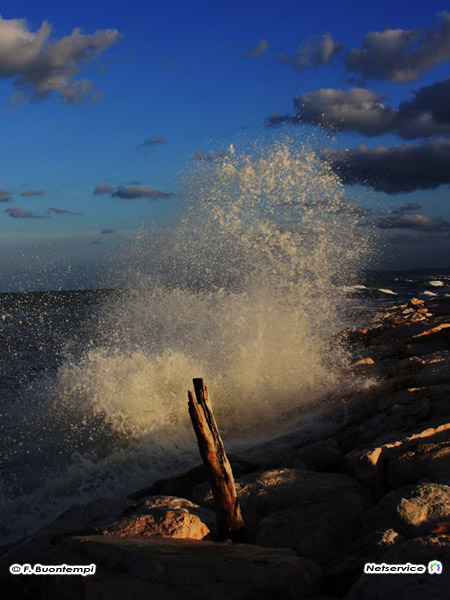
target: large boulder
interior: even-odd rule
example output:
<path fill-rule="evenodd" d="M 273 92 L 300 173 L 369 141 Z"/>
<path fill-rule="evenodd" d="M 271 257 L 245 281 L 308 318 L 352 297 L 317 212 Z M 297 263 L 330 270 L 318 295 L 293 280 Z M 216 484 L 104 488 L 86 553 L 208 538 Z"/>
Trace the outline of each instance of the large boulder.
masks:
<path fill-rule="evenodd" d="M 330 437 L 329 439 L 318 441 L 308 445 L 285 452 L 272 454 L 260 460 L 260 466 L 264 469 L 271 469 L 279 467 L 294 468 L 304 468 L 317 471 L 326 471 L 337 466 L 341 458 L 341 452 L 337 441 Z"/>
<path fill-rule="evenodd" d="M 365 502 L 359 491 L 353 488 L 336 486 L 334 491 L 313 502 L 303 501 L 289 508 L 271 513 L 260 520 L 255 540 L 257 544 L 270 547 L 288 547 L 294 549 L 298 555 L 311 559 L 321 565 L 325 565 L 331 560 L 338 556 L 342 548 L 356 538 L 359 532 L 359 518 L 365 506 Z"/>
<path fill-rule="evenodd" d="M 404 565 L 408 563 L 415 565 L 425 565 L 425 572 L 421 574 L 404 574 L 400 575 L 386 574 L 363 574 L 344 597 L 344 600 L 386 600 L 391 598 L 413 600 L 448 600 L 450 587 L 450 569 L 445 567 L 450 564 L 450 536 L 446 535 L 437 536 L 420 537 L 395 545 L 379 558 L 377 562 L 389 565 Z M 441 562 L 443 568 L 441 574 L 429 574 L 427 565 L 437 561 Z"/>
<path fill-rule="evenodd" d="M 324 568 L 323 587 L 323 591 L 336 594 L 340 597 L 356 582 L 363 572 L 364 566 L 367 562 L 379 562 L 381 558 L 389 547 L 404 541 L 404 537 L 392 529 L 388 529 L 383 531 L 378 531 L 365 534 L 344 548 L 335 559 L 328 563 Z"/>
<path fill-rule="evenodd" d="M 153 496 L 136 506 L 129 508 L 122 516 L 101 530 L 102 535 L 125 537 L 136 535 L 143 537 L 158 537 L 183 538 L 201 540 L 208 536 L 215 527 L 215 515 L 213 511 L 195 504 L 185 499 L 168 496 Z"/>
<path fill-rule="evenodd" d="M 450 521 L 450 486 L 443 484 L 424 482 L 413 486 L 409 486 L 389 493 L 376 505 L 365 511 L 361 517 L 361 530 L 363 535 L 368 535 L 373 532 L 392 529 L 407 538 L 422 535 L 427 535 L 435 530 L 441 523 Z"/>
<path fill-rule="evenodd" d="M 315 563 L 295 556 L 294 551 L 262 548 L 256 546 L 236 544 L 218 544 L 213 542 L 130 537 L 89 536 L 73 540 L 42 559 L 49 564 L 97 564 L 95 576 L 79 577 L 41 578 L 44 589 L 41 597 L 51 600 L 88 598 L 92 600 L 100 600 L 108 598 L 126 598 L 130 600 L 153 598 L 160 600 L 248 600 L 268 600 L 275 598 L 286 600 L 300 600 L 316 596 L 319 592 L 321 581 L 321 570 Z"/>
<path fill-rule="evenodd" d="M 426 443 L 420 444 L 415 448 L 396 455 L 390 460 L 387 466 L 387 482 L 390 487 L 396 489 L 424 478 L 435 481 L 450 477 L 450 439 L 449 441 L 437 443 Z"/>
<path fill-rule="evenodd" d="M 369 495 L 366 489 L 349 476 L 333 473 L 321 473 L 299 469 L 280 468 L 255 472 L 236 479 L 235 483 L 239 502 L 243 512 L 254 513 L 262 517 L 274 512 L 295 506 L 305 506 L 320 503 L 327 499 L 331 500 L 340 494 L 347 493 L 359 496 L 362 505 L 367 505 L 369 501 Z M 213 499 L 209 484 L 197 486 L 192 492 L 196 503 L 212 507 Z"/>
<path fill-rule="evenodd" d="M 347 472 L 356 478 L 371 490 L 375 498 L 380 497 L 389 490 L 386 471 L 390 460 L 407 451 L 412 451 L 422 444 L 434 444 L 448 441 L 450 437 L 450 424 L 447 417 L 441 419 L 427 422 L 409 433 L 390 436 L 380 439 L 378 443 L 349 452 L 345 457 L 344 462 Z M 417 481 L 424 475 L 422 474 L 415 480 Z"/>
<path fill-rule="evenodd" d="M 117 498 L 101 497 L 83 504 L 79 503 L 70 506 L 53 521 L 45 525 L 29 536 L 10 545 L 6 552 L 5 556 L 10 562 L 25 563 L 39 562 L 43 553 L 65 536 L 84 533 L 106 526 L 119 516 L 129 503 L 123 498 Z"/>

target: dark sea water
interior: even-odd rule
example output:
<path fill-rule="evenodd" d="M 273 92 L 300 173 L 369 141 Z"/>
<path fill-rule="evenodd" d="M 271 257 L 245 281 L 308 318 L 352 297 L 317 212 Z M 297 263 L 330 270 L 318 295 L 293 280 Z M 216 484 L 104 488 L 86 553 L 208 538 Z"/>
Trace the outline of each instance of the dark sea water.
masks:
<path fill-rule="evenodd" d="M 145 308 L 129 318 L 132 322 L 114 332 L 111 323 L 127 322 L 123 311 L 137 300 L 136 293 L 121 290 L 0 293 L 0 388 L 1 440 L 0 444 L 1 508 L 0 532 L 4 542 L 22 536 L 55 517 L 70 504 L 108 494 L 127 493 L 155 479 L 189 465 L 197 460 L 187 421 L 178 411 L 166 408 L 174 398 L 184 412 L 184 395 L 190 377 L 200 374 L 191 370 L 187 357 L 172 350 L 154 357 L 157 344 L 167 345 L 163 331 L 152 325 L 145 328 Z M 413 275 L 406 273 L 377 273 L 346 288 L 346 294 L 354 308 L 354 324 L 362 323 L 379 308 L 413 297 L 425 298 L 450 296 L 450 276 L 441 274 Z M 147 339 L 157 336 L 156 342 Z"/>

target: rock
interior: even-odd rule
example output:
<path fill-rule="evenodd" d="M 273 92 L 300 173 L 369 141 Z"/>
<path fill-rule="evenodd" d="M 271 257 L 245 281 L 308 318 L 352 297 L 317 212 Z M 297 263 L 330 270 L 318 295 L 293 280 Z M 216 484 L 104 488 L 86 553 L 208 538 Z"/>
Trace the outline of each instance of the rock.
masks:
<path fill-rule="evenodd" d="M 341 551 L 339 557 L 327 564 L 324 570 L 323 592 L 337 593 L 340 597 L 353 585 L 363 572 L 364 566 L 366 562 L 378 562 L 389 547 L 404 541 L 403 537 L 391 528 L 386 530 L 374 532 L 365 535 L 359 538 Z"/>
<path fill-rule="evenodd" d="M 67 509 L 52 522 L 40 528 L 30 536 L 13 544 L 5 556 L 12 562 L 16 563 L 39 561 L 44 551 L 52 547 L 57 540 L 65 536 L 88 531 L 105 525 L 121 514 L 127 504 L 126 499 L 103 497 L 84 504 L 74 504 Z"/>
<path fill-rule="evenodd" d="M 324 565 L 337 556 L 344 545 L 348 544 L 357 537 L 359 530 L 359 518 L 366 504 L 360 493 L 352 489 L 338 487 L 335 491 L 320 498 L 315 502 L 299 503 L 287 509 L 270 513 L 260 521 L 255 539 L 256 544 L 271 547 L 288 547 L 294 549 L 298 555 L 313 560 L 319 564 Z"/>
<path fill-rule="evenodd" d="M 395 431 L 400 432 L 407 430 L 430 417 L 431 413 L 431 404 L 429 400 L 425 399 L 418 399 L 413 402 L 395 402 L 385 409 L 385 411 L 376 415 L 365 421 L 353 429 L 346 432 L 343 438 L 344 446 L 348 447 L 350 440 L 353 446 L 361 446 L 372 442 L 381 436 Z"/>
<path fill-rule="evenodd" d="M 399 490 L 393 491 L 384 496 L 378 504 L 365 511 L 361 517 L 361 529 L 362 535 L 367 535 L 372 532 L 383 531 L 391 528 L 406 538 L 429 534 L 439 523 L 450 521 L 450 485 L 423 482 L 413 486 L 407 486 Z"/>
<path fill-rule="evenodd" d="M 389 462 L 387 468 L 387 480 L 390 487 L 396 489 L 424 478 L 434 481 L 450 476 L 450 440 L 446 442 L 419 444 L 415 449 L 406 451 L 393 457 Z"/>
<path fill-rule="evenodd" d="M 422 333 L 430 328 L 428 322 L 424 321 L 422 322 L 408 322 L 395 326 L 378 328 L 372 335 L 372 339 L 370 345 L 370 350 L 371 356 L 375 359 L 401 357 L 404 355 L 407 346 L 415 335 Z"/>
<path fill-rule="evenodd" d="M 104 497 L 82 504 L 74 504 L 67 509 L 54 521 L 38 530 L 34 535 L 49 534 L 77 532 L 82 530 L 100 526 L 103 523 L 109 522 L 115 515 L 119 515 L 125 508 L 127 504 L 126 500 L 121 498 L 110 498 Z"/>
<path fill-rule="evenodd" d="M 392 371 L 395 377 L 410 375 L 418 372 L 423 366 L 423 364 L 420 358 L 416 356 L 411 356 L 396 362 L 395 366 Z"/>
<path fill-rule="evenodd" d="M 426 422 L 412 432 L 397 436 L 389 436 L 378 441 L 379 443 L 349 452 L 344 458 L 344 464 L 347 472 L 358 479 L 361 483 L 370 489 L 375 498 L 381 497 L 388 489 L 388 484 L 386 476 L 386 468 L 388 463 L 394 456 L 415 448 L 421 443 L 437 443 L 448 440 L 450 435 L 450 423 L 445 419 L 436 421 Z"/>
<path fill-rule="evenodd" d="M 341 452 L 337 441 L 332 438 L 319 441 L 297 449 L 286 452 L 274 454 L 260 460 L 260 467 L 264 469 L 276 468 L 282 466 L 288 468 L 304 468 L 319 471 L 325 471 L 335 466 L 339 463 L 341 456 Z"/>
<path fill-rule="evenodd" d="M 193 539 L 200 540 L 208 536 L 215 525 L 215 515 L 213 511 L 200 507 L 185 499 L 168 496 L 154 496 L 140 504 L 127 510 L 125 514 L 114 522 L 101 530 L 102 535 L 126 537 L 136 535 L 143 537 L 161 537 Z"/>
<path fill-rule="evenodd" d="M 444 341 L 446 344 L 450 345 L 450 323 L 441 323 L 441 324 L 426 330 L 415 335 L 411 337 L 410 343 L 435 341 L 437 339 Z"/>
<path fill-rule="evenodd" d="M 450 585 L 450 569 L 445 567 L 450 563 L 450 537 L 444 535 L 419 538 L 408 540 L 400 544 L 395 545 L 379 558 L 379 562 L 387 564 L 419 564 L 427 566 L 429 562 L 440 561 L 444 567 L 441 575 L 431 575 L 427 572 L 420 574 L 403 575 L 381 574 L 364 574 L 352 587 L 348 593 L 344 596 L 344 600 L 384 600 L 392 598 L 414 600 L 448 600 Z"/>
<path fill-rule="evenodd" d="M 330 473 L 320 473 L 291 468 L 261 471 L 243 476 L 235 481 L 238 498 L 241 507 L 244 512 L 255 513 L 262 517 L 274 512 L 295 506 L 306 506 L 323 502 L 324 498 L 332 499 L 340 494 L 349 493 L 360 497 L 365 507 L 370 503 L 369 496 L 366 490 L 353 479 L 345 475 Z M 199 504 L 211 506 L 214 501 L 208 485 L 201 485 L 194 489 L 194 496 Z"/>
<path fill-rule="evenodd" d="M 446 350 L 427 355 L 421 357 L 423 367 L 420 372 L 416 375 L 416 384 L 418 387 L 430 385 L 434 385 L 450 383 L 450 351 Z"/>
<path fill-rule="evenodd" d="M 380 379 L 382 376 L 382 372 L 378 366 L 372 358 L 363 358 L 342 369 L 340 374 L 345 377 L 352 376 L 356 377 L 371 378 Z"/>
<path fill-rule="evenodd" d="M 380 398 L 378 404 L 378 408 L 379 412 L 386 412 L 392 406 L 398 404 L 408 405 L 416 402 L 420 400 L 425 401 L 431 408 L 430 417 L 438 417 L 450 414 L 450 384 L 442 384 L 440 385 L 418 387 L 411 387 Z"/>
<path fill-rule="evenodd" d="M 192 500 L 191 492 L 193 488 L 201 483 L 206 482 L 208 478 L 205 466 L 201 464 L 181 474 L 159 480 L 148 487 L 140 490 L 129 495 L 127 499 L 134 500 L 139 500 L 147 496 L 162 495 L 167 495 L 180 497 Z M 231 464 L 233 473 L 235 477 L 252 471 L 258 468 L 258 464 L 249 460 L 229 454 L 228 457 Z"/>
<path fill-rule="evenodd" d="M 109 598 L 126 598 L 130 600 L 153 598 L 160 600 L 267 600 L 273 599 L 300 600 L 319 594 L 321 578 L 320 568 L 313 562 L 298 557 L 290 550 L 270 549 L 240 544 L 221 544 L 204 541 L 172 540 L 151 538 L 125 537 L 89 536 L 73 540 L 42 559 L 42 564 L 97 564 L 96 575 L 82 578 L 63 577 L 59 578 L 42 577 L 43 593 L 41 597 L 51 600 L 86 598 L 97 600 Z M 82 590 L 78 589 L 81 580 Z"/>

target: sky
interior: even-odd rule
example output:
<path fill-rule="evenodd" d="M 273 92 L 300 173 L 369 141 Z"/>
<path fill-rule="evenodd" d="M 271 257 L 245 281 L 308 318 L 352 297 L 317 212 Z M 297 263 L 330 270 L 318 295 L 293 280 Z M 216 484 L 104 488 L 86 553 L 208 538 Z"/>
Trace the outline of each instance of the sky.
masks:
<path fill-rule="evenodd" d="M 443 2 L 383 1 L 374 4 L 343 0 L 305 3 L 290 0 L 264 1 L 169 0 L 165 2 L 82 0 L 75 2 L 17 0 L 2 3 L 0 23 L 0 291 L 48 287 L 90 287 L 103 284 L 98 274 L 128 237 L 148 227 L 169 227 L 183 202 L 179 174 L 196 161 L 216 158 L 231 144 L 252 141 L 327 134 L 317 151 L 342 180 L 351 200 L 366 207 L 375 225 L 389 241 L 379 265 L 386 269 L 450 266 L 450 7 Z"/>

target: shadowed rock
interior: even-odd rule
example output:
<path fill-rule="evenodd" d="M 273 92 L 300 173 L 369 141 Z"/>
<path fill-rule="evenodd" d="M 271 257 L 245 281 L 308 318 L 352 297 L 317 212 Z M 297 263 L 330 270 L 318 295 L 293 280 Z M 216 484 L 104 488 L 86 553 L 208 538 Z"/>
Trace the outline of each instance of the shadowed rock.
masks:
<path fill-rule="evenodd" d="M 49 564 L 97 564 L 96 576 L 82 578 L 82 582 L 73 577 L 43 578 L 45 600 L 60 600 L 64 598 L 125 598 L 129 600 L 141 600 L 146 597 L 161 600 L 197 600 L 211 598 L 215 600 L 266 600 L 278 598 L 286 600 L 301 600 L 319 594 L 321 571 L 315 563 L 295 556 L 293 551 L 269 549 L 239 544 L 223 544 L 201 541 L 150 539 L 135 537 L 121 538 L 102 536 L 90 536 L 71 540 L 70 544 L 58 549 L 44 559 Z"/>
<path fill-rule="evenodd" d="M 386 600 L 392 598 L 414 600 L 448 600 L 450 585 L 450 569 L 444 567 L 450 563 L 450 536 L 443 535 L 412 539 L 394 546 L 379 558 L 379 562 L 389 564 L 421 564 L 428 568 L 428 563 L 436 560 L 441 562 L 444 568 L 441 575 L 430 575 L 427 571 L 423 574 L 395 575 L 390 574 L 362 575 L 345 596 L 343 600 Z"/>

